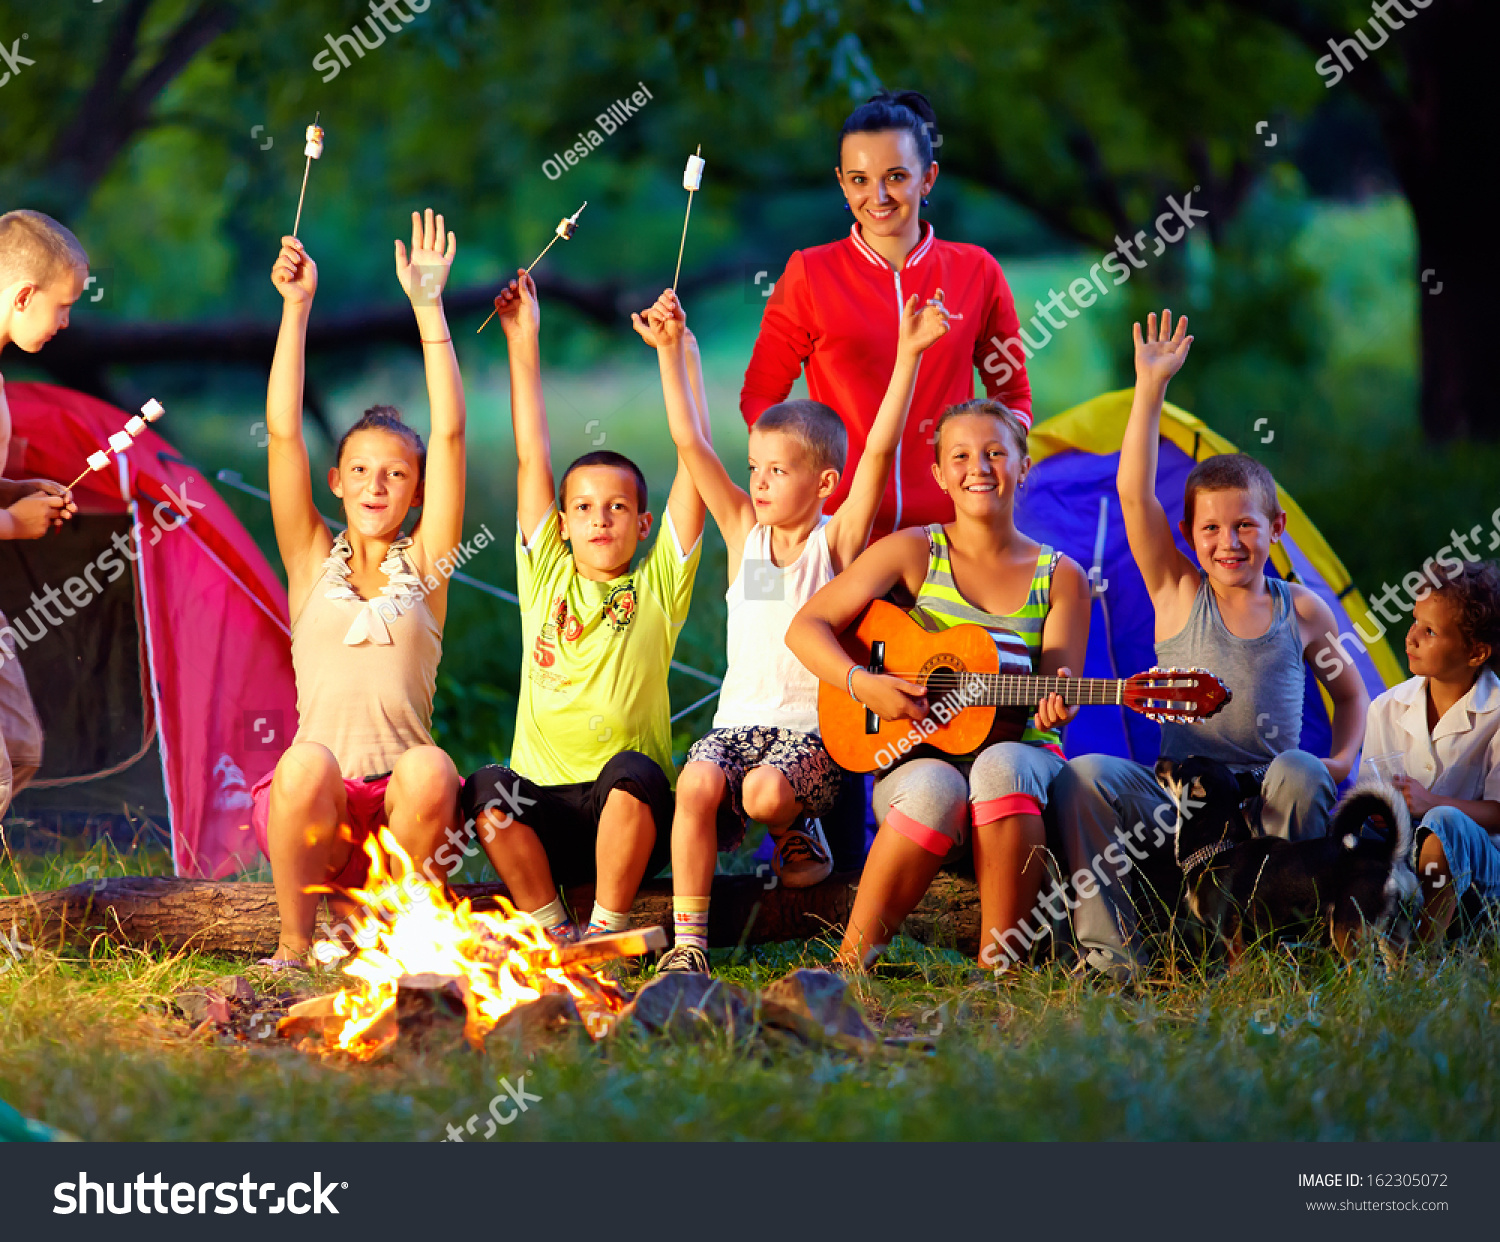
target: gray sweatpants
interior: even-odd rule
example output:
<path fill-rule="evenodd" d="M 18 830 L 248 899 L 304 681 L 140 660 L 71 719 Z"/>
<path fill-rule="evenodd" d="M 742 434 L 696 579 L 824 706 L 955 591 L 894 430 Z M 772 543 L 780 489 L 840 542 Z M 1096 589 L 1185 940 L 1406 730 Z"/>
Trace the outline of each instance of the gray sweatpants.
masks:
<path fill-rule="evenodd" d="M 1171 851 L 1177 811 L 1149 768 L 1119 757 L 1094 754 L 1074 758 L 1061 770 L 1052 786 L 1049 817 L 1069 873 L 1093 872 L 1095 883 L 1074 884 L 1073 928 L 1087 963 L 1123 980 L 1146 966 L 1146 955 L 1139 937 L 1131 874 L 1143 862 L 1161 860 L 1161 851 Z M 1293 749 L 1274 758 L 1263 781 L 1259 819 L 1263 834 L 1296 841 L 1324 836 L 1337 791 L 1323 762 L 1307 752 Z"/>

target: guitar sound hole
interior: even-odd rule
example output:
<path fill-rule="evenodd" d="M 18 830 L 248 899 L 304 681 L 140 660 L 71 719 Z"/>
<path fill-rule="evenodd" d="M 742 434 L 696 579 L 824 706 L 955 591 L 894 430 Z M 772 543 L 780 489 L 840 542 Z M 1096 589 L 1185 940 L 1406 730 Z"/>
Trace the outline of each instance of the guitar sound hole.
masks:
<path fill-rule="evenodd" d="M 960 688 L 960 671 L 949 666 L 940 666 L 930 672 L 925 681 L 927 695 L 929 706 L 937 701 L 946 699 L 950 706 L 954 705 Z"/>

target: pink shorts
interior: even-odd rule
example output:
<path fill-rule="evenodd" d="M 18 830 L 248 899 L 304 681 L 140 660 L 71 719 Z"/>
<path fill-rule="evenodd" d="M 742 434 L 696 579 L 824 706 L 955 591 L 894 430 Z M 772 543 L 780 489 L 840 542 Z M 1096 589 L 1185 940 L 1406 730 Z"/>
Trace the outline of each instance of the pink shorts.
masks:
<path fill-rule="evenodd" d="M 373 780 L 345 778 L 350 833 L 354 848 L 346 864 L 329 882 L 341 887 L 355 887 L 363 883 L 368 873 L 368 858 L 363 847 L 365 841 L 380 827 L 386 826 L 385 798 L 390 773 Z M 252 787 L 252 823 L 261 852 L 269 858 L 268 839 L 270 788 L 274 775 L 274 768 Z"/>

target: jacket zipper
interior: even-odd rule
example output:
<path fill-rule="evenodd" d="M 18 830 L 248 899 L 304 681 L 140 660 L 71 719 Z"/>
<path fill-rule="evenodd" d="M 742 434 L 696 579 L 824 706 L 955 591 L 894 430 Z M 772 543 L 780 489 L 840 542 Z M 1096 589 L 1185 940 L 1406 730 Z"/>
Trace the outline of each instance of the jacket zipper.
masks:
<path fill-rule="evenodd" d="M 892 532 L 900 528 L 903 503 L 902 492 L 902 450 L 904 445 L 905 426 L 898 441 L 894 463 L 895 489 L 895 508 Z M 893 269 L 898 327 L 898 339 L 902 312 L 904 307 L 904 301 L 900 271 Z"/>

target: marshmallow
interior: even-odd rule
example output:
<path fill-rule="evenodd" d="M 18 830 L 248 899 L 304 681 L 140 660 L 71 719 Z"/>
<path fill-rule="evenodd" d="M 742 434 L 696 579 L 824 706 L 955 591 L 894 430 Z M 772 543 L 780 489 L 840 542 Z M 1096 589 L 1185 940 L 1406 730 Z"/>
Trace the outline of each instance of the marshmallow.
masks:
<path fill-rule="evenodd" d="M 309 125 L 306 130 L 306 136 L 305 155 L 314 159 L 320 159 L 323 152 L 324 130 L 318 125 Z"/>
<path fill-rule="evenodd" d="M 125 430 L 111 435 L 108 442 L 111 450 L 118 453 L 128 451 L 132 443 L 132 438 Z"/>
<path fill-rule="evenodd" d="M 706 161 L 697 155 L 689 155 L 683 177 L 683 188 L 693 192 L 701 187 L 702 174 Z"/>
<path fill-rule="evenodd" d="M 102 449 L 91 454 L 87 459 L 87 463 L 91 470 L 101 470 L 107 468 L 110 463 L 109 454 Z"/>
<path fill-rule="evenodd" d="M 570 239 L 575 231 L 578 223 L 570 218 L 564 217 L 557 226 L 555 231 L 557 236 L 565 240 Z"/>
<path fill-rule="evenodd" d="M 141 413 L 148 422 L 154 422 L 164 414 L 164 408 L 159 401 L 153 398 L 141 407 Z"/>
<path fill-rule="evenodd" d="M 139 416 L 135 416 L 130 419 L 125 426 L 125 430 L 133 437 L 139 436 L 146 428 L 147 424 L 145 420 Z"/>

